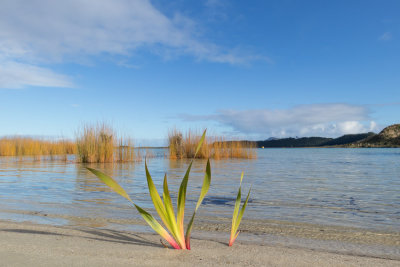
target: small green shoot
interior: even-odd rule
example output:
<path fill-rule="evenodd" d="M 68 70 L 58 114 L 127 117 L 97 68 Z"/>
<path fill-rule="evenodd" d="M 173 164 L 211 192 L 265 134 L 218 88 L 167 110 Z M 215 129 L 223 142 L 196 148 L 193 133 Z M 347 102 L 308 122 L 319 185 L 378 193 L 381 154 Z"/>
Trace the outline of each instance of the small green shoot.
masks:
<path fill-rule="evenodd" d="M 238 229 L 246 207 L 249 199 L 251 188 L 250 188 L 245 201 L 242 206 L 242 207 L 239 212 L 239 210 L 241 201 L 241 186 L 243 178 L 244 173 L 242 172 L 240 181 L 240 185 L 237 196 L 236 200 L 233 214 L 232 219 L 232 225 L 230 238 L 229 242 L 229 246 L 232 246 L 237 237 L 238 237 L 239 233 Z"/>

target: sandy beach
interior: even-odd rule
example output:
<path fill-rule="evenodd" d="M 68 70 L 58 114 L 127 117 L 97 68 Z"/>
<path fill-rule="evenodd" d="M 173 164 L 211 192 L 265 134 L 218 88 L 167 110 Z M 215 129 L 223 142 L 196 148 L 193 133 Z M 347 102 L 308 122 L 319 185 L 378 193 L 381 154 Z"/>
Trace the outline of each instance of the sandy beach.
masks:
<path fill-rule="evenodd" d="M 218 239 L 193 237 L 192 242 L 192 251 L 180 251 L 164 248 L 157 235 L 94 228 L 82 226 L 78 227 L 40 225 L 27 222 L 18 222 L 0 221 L 0 266 L 137 266 L 219 266 L 223 265 L 236 266 L 400 266 L 400 261 L 396 259 L 381 258 L 369 256 L 351 255 L 344 253 L 332 253 L 316 249 L 296 248 L 280 245 L 271 245 L 238 241 L 233 247 L 229 247 Z"/>

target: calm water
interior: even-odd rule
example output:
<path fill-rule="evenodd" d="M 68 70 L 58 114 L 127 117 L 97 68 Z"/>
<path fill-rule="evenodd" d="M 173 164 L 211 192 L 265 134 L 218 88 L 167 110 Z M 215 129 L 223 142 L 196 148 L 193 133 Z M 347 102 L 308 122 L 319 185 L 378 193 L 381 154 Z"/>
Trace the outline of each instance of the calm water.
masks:
<path fill-rule="evenodd" d="M 200 209 L 200 216 L 219 216 L 230 217 L 233 209 L 233 202 L 238 188 L 241 171 L 244 171 L 243 194 L 253 185 L 250 202 L 245 217 L 256 219 L 266 219 L 358 227 L 380 230 L 400 231 L 400 149 L 336 149 L 312 148 L 308 149 L 259 149 L 257 160 L 228 160 L 212 161 L 212 183 L 209 193 Z M 80 164 L 74 164 L 72 156 L 69 163 L 42 160 L 35 162 L 28 159 L 19 160 L 15 158 L 3 157 L 0 161 L 0 218 L 15 220 L 35 220 L 34 216 L 26 215 L 25 211 L 47 214 L 71 215 L 71 217 L 94 217 L 124 219 L 140 217 L 136 211 L 121 197 L 106 188 Z M 143 207 L 152 209 L 152 204 L 147 191 L 143 161 L 135 164 L 104 164 L 90 166 L 100 169 L 114 177 L 131 195 L 136 202 Z M 188 165 L 188 161 L 171 161 L 162 157 L 164 150 L 153 150 L 159 157 L 149 159 L 148 166 L 158 188 L 162 189 L 162 177 L 167 173 L 171 190 L 175 197 L 182 177 Z M 193 208 L 197 200 L 203 177 L 206 162 L 198 159 L 194 165 L 188 187 L 188 208 Z M 71 221 L 49 219 L 48 223 L 72 224 Z"/>

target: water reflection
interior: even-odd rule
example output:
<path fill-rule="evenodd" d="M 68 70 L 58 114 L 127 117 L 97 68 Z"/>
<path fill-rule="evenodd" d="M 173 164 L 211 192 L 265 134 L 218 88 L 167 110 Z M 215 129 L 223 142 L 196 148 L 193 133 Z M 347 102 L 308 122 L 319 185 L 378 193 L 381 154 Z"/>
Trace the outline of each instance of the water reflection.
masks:
<path fill-rule="evenodd" d="M 110 176 L 115 178 L 118 182 L 122 184 L 126 184 L 133 183 L 133 178 L 132 174 L 135 170 L 135 164 L 124 163 L 120 164 L 110 163 L 100 163 L 96 164 L 77 164 L 75 169 L 76 171 L 76 182 L 75 184 L 76 188 L 75 192 L 80 192 L 79 194 L 75 194 L 74 202 L 86 202 L 101 205 L 108 205 L 114 200 L 110 197 L 113 194 L 107 194 L 113 191 L 100 181 L 91 172 L 86 169 L 86 167 L 94 168 L 103 172 Z M 88 193 L 80 194 L 82 192 L 90 192 Z"/>
<path fill-rule="evenodd" d="M 269 219 L 363 227 L 400 229 L 400 153 L 398 149 L 265 149 L 259 151 L 257 160 L 230 159 L 211 161 L 212 171 L 212 185 L 200 211 L 203 216 L 221 216 L 230 218 L 239 183 L 241 171 L 245 172 L 243 189 L 244 194 L 253 185 L 251 197 L 246 213 L 250 218 Z M 115 178 L 138 204 L 154 212 L 147 188 L 143 160 L 132 164 L 97 164 L 85 165 L 75 163 L 74 158 L 69 156 L 67 162 L 46 160 L 34 161 L 24 158 L 2 157 L 0 161 L 0 198 L 2 205 L 0 209 L 7 210 L 35 211 L 50 214 L 64 214 L 83 219 L 70 220 L 71 225 L 91 220 L 87 218 L 117 218 L 122 219 L 139 218 L 139 216 L 126 200 L 114 193 L 84 167 L 89 166 L 100 170 Z M 173 202 L 175 203 L 180 183 L 191 160 L 169 160 L 164 157 L 165 150 L 157 149 L 153 151 L 142 152 L 152 156 L 146 160 L 157 189 L 162 193 L 163 174 L 167 173 Z M 199 195 L 206 165 L 206 160 L 196 160 L 193 165 L 188 187 L 188 210 L 193 208 Z M 0 217 L 7 219 L 8 215 L 0 211 Z"/>

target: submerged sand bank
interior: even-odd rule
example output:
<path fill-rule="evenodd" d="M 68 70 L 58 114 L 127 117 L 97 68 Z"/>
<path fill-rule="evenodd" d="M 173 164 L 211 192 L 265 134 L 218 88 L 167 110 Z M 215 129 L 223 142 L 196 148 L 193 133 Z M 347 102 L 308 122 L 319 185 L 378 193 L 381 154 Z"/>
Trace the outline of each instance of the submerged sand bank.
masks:
<path fill-rule="evenodd" d="M 225 265 L 248 266 L 400 266 L 400 261 L 396 260 L 370 257 L 340 254 L 301 248 L 291 248 L 280 245 L 263 245 L 259 243 L 238 242 L 231 248 L 217 238 L 216 240 L 192 238 L 192 251 L 179 251 L 163 248 L 157 235 L 91 228 L 87 227 L 60 227 L 27 223 L 20 223 L 0 221 L 0 266 L 137 266 L 192 266 L 199 265 L 214 266 Z"/>

